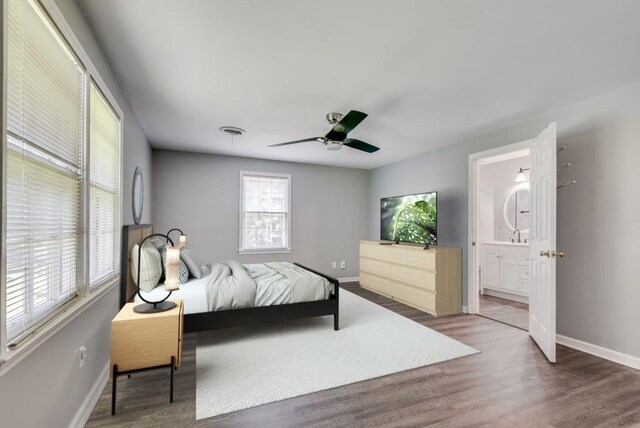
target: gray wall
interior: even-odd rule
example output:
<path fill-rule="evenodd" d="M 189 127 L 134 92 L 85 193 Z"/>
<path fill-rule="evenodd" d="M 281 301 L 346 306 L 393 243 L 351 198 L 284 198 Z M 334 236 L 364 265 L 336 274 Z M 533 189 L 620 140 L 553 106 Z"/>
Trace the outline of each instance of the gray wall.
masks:
<path fill-rule="evenodd" d="M 640 209 L 640 85 L 633 85 L 569 107 L 542 115 L 517 125 L 502 129 L 406 160 L 372 170 L 370 177 L 369 206 L 369 238 L 376 239 L 379 233 L 379 198 L 386 196 L 436 190 L 439 194 L 439 224 L 438 239 L 440 244 L 463 247 L 464 305 L 467 301 L 467 234 L 468 154 L 529 139 L 541 132 L 550 121 L 558 123 L 558 144 L 567 148 L 557 156 L 559 165 L 570 162 L 574 165 L 559 174 L 559 181 L 575 179 L 578 183 L 558 191 L 557 245 L 567 256 L 557 262 L 557 330 L 560 334 L 640 357 L 640 344 L 636 330 L 640 323 L 640 312 L 637 308 L 640 297 L 638 282 L 640 275 L 640 222 L 637 217 Z"/>
<path fill-rule="evenodd" d="M 0 411 L 3 427 L 63 427 L 68 426 L 109 360 L 110 321 L 118 309 L 118 288 L 111 290 L 94 303 L 85 311 L 0 378 Z M 150 222 L 151 190 L 151 149 L 119 85 L 83 16 L 74 0 L 56 0 L 57 5 L 124 112 L 123 171 L 123 220 L 124 224 L 132 222 L 131 205 L 131 182 L 135 165 L 140 165 L 145 175 L 145 209 L 143 220 Z M 87 358 L 83 370 L 77 370 L 77 349 L 83 345 L 87 346 Z"/>
<path fill-rule="evenodd" d="M 336 277 L 353 277 L 358 275 L 358 242 L 367 235 L 367 171 L 361 170 L 262 160 L 159 150 L 153 150 L 154 185 L 153 206 L 153 222 L 156 231 L 166 231 L 174 227 L 182 227 L 189 238 L 189 245 L 203 263 L 219 260 L 236 259 L 242 262 L 282 261 L 297 261 Z M 291 254 L 259 255 L 241 255 L 237 253 L 239 242 L 239 174 L 241 170 L 292 174 Z M 348 264 L 345 270 L 331 268 L 331 262 L 343 260 Z"/>

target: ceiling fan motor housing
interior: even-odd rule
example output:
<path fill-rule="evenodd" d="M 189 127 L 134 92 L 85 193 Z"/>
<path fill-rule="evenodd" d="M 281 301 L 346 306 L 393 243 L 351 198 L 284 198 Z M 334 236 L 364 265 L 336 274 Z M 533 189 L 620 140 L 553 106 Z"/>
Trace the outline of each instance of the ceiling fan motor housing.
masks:
<path fill-rule="evenodd" d="M 332 151 L 336 151 L 341 149 L 343 145 L 343 142 L 339 141 L 331 140 L 325 143 L 326 147 L 326 149 Z"/>

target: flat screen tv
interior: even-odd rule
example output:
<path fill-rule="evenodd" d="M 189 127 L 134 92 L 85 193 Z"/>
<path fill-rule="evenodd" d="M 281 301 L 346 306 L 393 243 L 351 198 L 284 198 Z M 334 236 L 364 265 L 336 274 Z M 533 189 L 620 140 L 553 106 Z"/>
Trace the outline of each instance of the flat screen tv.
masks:
<path fill-rule="evenodd" d="M 437 245 L 437 192 L 381 198 L 381 240 L 422 244 Z"/>

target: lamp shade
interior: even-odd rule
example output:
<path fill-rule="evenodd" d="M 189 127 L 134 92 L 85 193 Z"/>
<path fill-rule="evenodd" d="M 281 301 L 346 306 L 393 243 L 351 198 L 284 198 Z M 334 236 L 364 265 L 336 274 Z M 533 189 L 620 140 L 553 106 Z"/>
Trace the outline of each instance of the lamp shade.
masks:
<path fill-rule="evenodd" d="M 173 291 L 179 289 L 179 274 L 180 252 L 180 247 L 174 246 L 166 246 L 166 270 L 165 291 Z"/>

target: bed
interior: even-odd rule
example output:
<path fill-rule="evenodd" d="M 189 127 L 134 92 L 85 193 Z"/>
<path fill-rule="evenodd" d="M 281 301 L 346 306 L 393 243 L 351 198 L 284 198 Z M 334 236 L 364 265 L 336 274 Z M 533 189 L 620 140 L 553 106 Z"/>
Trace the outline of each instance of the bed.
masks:
<path fill-rule="evenodd" d="M 317 275 L 322 278 L 324 282 L 330 284 L 330 292 L 318 300 L 262 306 L 247 307 L 209 311 L 206 301 L 206 285 L 210 271 L 200 279 L 190 278 L 188 283 L 181 285 L 178 291 L 173 292 L 170 298 L 180 298 L 185 300 L 184 333 L 203 331 L 222 328 L 243 326 L 319 316 L 334 316 L 334 330 L 339 330 L 339 283 L 336 279 L 304 266 L 298 263 L 294 263 L 296 269 L 302 269 L 311 276 Z M 120 308 L 126 303 L 135 300 L 138 289 L 133 280 L 131 269 L 131 254 L 134 246 L 153 233 L 153 227 L 149 224 L 123 226 L 121 260 L 121 275 Z M 144 295 L 147 297 L 161 299 L 168 293 L 157 287 Z M 210 264 L 207 269 L 212 269 Z"/>

